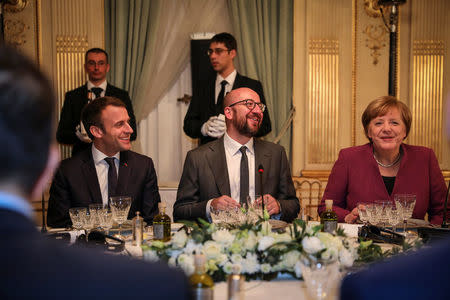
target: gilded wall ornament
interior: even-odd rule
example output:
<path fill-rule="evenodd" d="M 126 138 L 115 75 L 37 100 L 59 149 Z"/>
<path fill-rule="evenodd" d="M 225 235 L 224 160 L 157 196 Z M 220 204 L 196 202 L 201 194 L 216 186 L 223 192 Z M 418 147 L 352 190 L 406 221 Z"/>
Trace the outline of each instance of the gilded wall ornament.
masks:
<path fill-rule="evenodd" d="M 7 0 L 4 5 L 4 8 L 5 12 L 13 13 L 17 13 L 23 11 L 27 5 L 27 0 Z"/>
<path fill-rule="evenodd" d="M 386 28 L 382 25 L 367 25 L 363 31 L 367 36 L 366 41 L 366 45 L 371 51 L 371 55 L 373 58 L 373 64 L 377 66 L 379 56 L 381 55 L 380 50 L 386 46 L 385 42 L 386 38 L 386 32 L 387 34 Z"/>
<path fill-rule="evenodd" d="M 364 0 L 364 9 L 368 16 L 375 18 L 381 17 L 382 16 L 381 14 L 380 7 L 378 4 L 378 0 Z"/>
<path fill-rule="evenodd" d="M 26 43 L 25 34 L 25 30 L 30 30 L 29 26 L 25 25 L 22 21 L 18 20 L 13 20 L 9 19 L 11 20 L 7 20 L 4 22 L 5 28 L 4 26 L 5 34 L 5 39 L 7 43 L 13 45 L 17 47 L 22 45 Z"/>

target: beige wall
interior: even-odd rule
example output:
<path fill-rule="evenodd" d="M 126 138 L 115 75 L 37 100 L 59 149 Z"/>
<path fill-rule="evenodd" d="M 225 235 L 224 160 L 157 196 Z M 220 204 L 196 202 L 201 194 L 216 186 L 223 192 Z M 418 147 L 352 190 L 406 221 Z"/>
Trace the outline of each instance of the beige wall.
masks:
<path fill-rule="evenodd" d="M 371 8 L 375 0 L 294 0 L 294 104 L 296 108 L 293 135 L 293 175 L 326 179 L 340 148 L 367 143 L 360 120 L 361 115 L 368 103 L 376 97 L 388 94 L 389 52 L 389 35 L 378 12 Z M 449 74 L 450 24 L 448 16 L 450 12 L 450 1 L 442 0 L 417 0 L 408 2 L 400 7 L 399 17 L 398 68 L 398 97 L 409 105 L 413 114 L 413 124 L 407 143 L 432 147 L 437 155 L 442 169 L 450 170 L 450 155 L 449 144 L 446 140 L 444 125 L 445 117 L 444 112 L 446 96 L 450 90 Z M 444 170 L 444 174 L 448 178 L 450 172 Z"/>

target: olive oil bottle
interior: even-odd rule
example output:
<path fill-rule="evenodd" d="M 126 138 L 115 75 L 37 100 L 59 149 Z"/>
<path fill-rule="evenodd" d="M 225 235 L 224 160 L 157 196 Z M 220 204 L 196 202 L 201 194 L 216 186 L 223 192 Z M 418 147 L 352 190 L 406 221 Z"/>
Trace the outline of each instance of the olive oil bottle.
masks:
<path fill-rule="evenodd" d="M 166 205 L 164 202 L 160 202 L 158 205 L 159 210 L 159 214 L 156 215 L 153 220 L 153 236 L 154 240 L 158 240 L 163 241 L 165 242 L 170 240 L 171 236 L 171 221 L 170 217 L 166 214 L 165 213 Z"/>
<path fill-rule="evenodd" d="M 192 295 L 194 300 L 212 300 L 214 297 L 214 292 L 213 290 L 214 286 L 214 282 L 212 278 L 206 272 L 205 263 L 206 265 L 206 256 L 202 254 L 196 254 L 194 257 L 194 261 L 195 269 L 194 273 L 189 277 L 189 283 L 191 287 Z"/>
<path fill-rule="evenodd" d="M 338 220 L 337 215 L 332 209 L 333 207 L 333 200 L 327 199 L 325 202 L 326 210 L 322 212 L 320 216 L 321 224 L 323 225 L 322 230 L 322 231 L 332 233 L 336 232 Z"/>

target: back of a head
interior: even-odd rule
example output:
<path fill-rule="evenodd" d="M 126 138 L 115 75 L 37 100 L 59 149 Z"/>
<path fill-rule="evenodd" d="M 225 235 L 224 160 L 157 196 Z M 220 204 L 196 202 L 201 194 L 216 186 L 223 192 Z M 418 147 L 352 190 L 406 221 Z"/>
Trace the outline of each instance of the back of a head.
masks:
<path fill-rule="evenodd" d="M 4 45 L 0 45 L 0 143 L 3 147 L 0 151 L 0 160 L 2 164 L 0 171 L 0 183 L 11 183 L 16 184 L 26 192 L 30 192 L 46 165 L 48 157 L 50 145 L 54 139 L 55 99 L 50 83 L 34 63 L 16 50 Z"/>
<path fill-rule="evenodd" d="M 226 32 L 222 32 L 213 36 L 210 41 L 210 43 L 223 43 L 228 50 L 236 50 L 237 52 L 237 44 L 236 40 L 233 35 L 230 34 Z"/>

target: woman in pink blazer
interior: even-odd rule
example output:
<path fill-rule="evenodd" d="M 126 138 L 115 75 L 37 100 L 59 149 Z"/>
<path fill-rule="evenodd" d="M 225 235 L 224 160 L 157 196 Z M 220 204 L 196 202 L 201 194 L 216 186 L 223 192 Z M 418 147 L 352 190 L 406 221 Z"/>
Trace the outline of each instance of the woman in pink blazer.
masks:
<path fill-rule="evenodd" d="M 339 222 L 355 223 L 358 218 L 357 202 L 373 202 L 377 200 L 393 200 L 395 194 L 416 194 L 416 203 L 412 218 L 424 219 L 426 212 L 432 224 L 441 224 L 443 217 L 443 205 L 446 194 L 445 182 L 436 157 L 433 150 L 425 147 L 408 145 L 403 143 L 410 130 L 412 117 L 409 108 L 402 102 L 391 96 L 383 96 L 371 102 L 362 115 L 362 122 L 366 136 L 370 142 L 364 145 L 342 149 L 329 177 L 319 210 L 319 215 L 324 209 L 324 199 L 334 199 L 333 210 L 337 213 Z"/>

